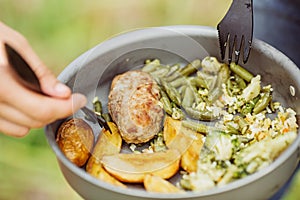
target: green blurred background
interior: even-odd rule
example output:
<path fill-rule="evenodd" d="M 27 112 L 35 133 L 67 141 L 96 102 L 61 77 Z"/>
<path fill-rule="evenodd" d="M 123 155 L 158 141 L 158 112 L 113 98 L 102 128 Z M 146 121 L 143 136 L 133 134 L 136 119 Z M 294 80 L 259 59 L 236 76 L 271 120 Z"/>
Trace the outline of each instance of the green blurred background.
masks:
<path fill-rule="evenodd" d="M 81 54 L 92 47 L 117 34 L 138 28 L 168 25 L 189 24 L 209 26 L 215 27 L 224 15 L 232 0 L 125 0 L 19 0 L 0 0 L 0 20 L 23 34 L 28 40 L 34 49 L 48 67 L 57 75 L 71 62 Z M 37 199 L 49 200 L 56 199 L 82 199 L 70 187 L 63 177 L 59 169 L 54 155 L 47 143 L 42 129 L 31 130 L 29 135 L 23 138 L 11 138 L 0 134 L 0 200 Z M 299 173 L 283 199 L 292 200 L 299 198 L 300 178 Z"/>

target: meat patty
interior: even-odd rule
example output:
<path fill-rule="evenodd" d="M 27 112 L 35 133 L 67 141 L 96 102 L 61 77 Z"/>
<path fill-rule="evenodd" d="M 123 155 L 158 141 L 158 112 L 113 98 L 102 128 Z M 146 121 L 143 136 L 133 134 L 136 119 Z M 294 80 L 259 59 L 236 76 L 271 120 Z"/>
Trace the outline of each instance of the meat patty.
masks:
<path fill-rule="evenodd" d="M 158 86 L 151 76 L 147 73 L 137 70 L 135 71 L 129 71 L 123 74 L 116 76 L 113 81 L 111 87 L 108 104 L 108 108 L 113 120 L 117 125 L 120 131 L 122 138 L 128 143 L 133 143 L 137 144 L 146 142 L 153 138 L 160 130 L 163 117 L 163 110 L 159 103 L 160 94 Z"/>

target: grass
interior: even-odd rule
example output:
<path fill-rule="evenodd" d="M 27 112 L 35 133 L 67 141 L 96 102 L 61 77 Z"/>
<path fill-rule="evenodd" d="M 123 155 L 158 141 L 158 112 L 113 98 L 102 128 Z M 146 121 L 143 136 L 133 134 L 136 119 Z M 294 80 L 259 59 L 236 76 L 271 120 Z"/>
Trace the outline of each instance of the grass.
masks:
<path fill-rule="evenodd" d="M 0 134 L 0 150 L 1 154 L 0 159 L 0 199 L 10 200 L 37 199 L 43 199 L 47 200 L 58 199 L 81 199 L 69 186 L 64 179 L 60 171 L 54 154 L 48 146 L 42 129 L 34 130 L 26 137 L 22 139 L 14 139 Z"/>
<path fill-rule="evenodd" d="M 231 0 L 138 0 L 101 0 L 95 1 L 89 0 L 0 0 L 0 20 L 17 30 L 26 36 L 32 46 L 44 62 L 57 75 L 71 62 L 78 56 L 92 47 L 113 36 L 137 28 L 169 25 L 188 24 L 210 26 L 215 27 L 221 19 L 228 8 Z M 24 138 L 18 139 L 8 137 L 0 134 L 0 199 L 10 200 L 27 199 L 65 199 L 74 200 L 81 199 L 70 187 L 63 178 L 53 153 L 47 143 L 42 129 L 36 129 Z M 298 173 L 284 200 L 291 200 L 299 198 L 300 178 L 300 173 Z"/>

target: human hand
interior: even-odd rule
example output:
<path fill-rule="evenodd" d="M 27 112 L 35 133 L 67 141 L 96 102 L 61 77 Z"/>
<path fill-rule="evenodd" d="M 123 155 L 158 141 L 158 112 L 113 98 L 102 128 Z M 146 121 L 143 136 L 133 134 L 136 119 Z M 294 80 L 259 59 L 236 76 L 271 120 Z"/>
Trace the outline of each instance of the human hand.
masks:
<path fill-rule="evenodd" d="M 10 136 L 21 137 L 26 135 L 31 128 L 39 128 L 58 119 L 64 118 L 71 115 L 86 104 L 86 98 L 81 94 L 72 94 L 70 89 L 65 85 L 59 82 L 49 69 L 46 67 L 35 53 L 24 36 L 10 28 L 0 21 L 0 131 Z M 38 77 L 40 82 L 42 91 L 49 96 L 37 93 L 20 84 L 8 63 L 7 57 L 5 51 L 4 43 L 6 43 L 13 47 L 26 61 Z"/>

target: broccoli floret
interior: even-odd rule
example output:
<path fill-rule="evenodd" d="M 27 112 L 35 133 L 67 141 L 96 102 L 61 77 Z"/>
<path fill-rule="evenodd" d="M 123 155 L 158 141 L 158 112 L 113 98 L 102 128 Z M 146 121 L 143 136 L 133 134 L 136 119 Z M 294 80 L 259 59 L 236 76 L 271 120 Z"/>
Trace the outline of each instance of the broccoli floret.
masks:
<path fill-rule="evenodd" d="M 232 143 L 231 138 L 229 135 L 224 132 L 220 131 L 211 131 L 207 136 L 204 145 L 206 149 L 207 150 L 213 153 L 215 157 L 215 160 L 230 160 L 231 157 L 233 152 L 233 147 L 234 147 Z"/>

